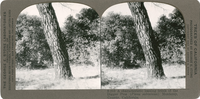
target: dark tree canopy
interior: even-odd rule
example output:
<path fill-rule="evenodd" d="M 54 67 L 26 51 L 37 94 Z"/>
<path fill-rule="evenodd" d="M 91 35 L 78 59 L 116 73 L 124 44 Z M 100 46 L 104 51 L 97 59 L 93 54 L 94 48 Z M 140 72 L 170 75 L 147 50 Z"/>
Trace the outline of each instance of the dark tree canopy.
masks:
<path fill-rule="evenodd" d="M 99 18 L 99 15 L 98 14 L 94 9 L 90 8 L 83 8 L 80 12 L 80 13 L 76 15 L 78 18 L 79 19 L 85 20 L 84 19 L 88 21 L 88 23 L 92 23 L 94 20 Z"/>
<path fill-rule="evenodd" d="M 183 60 L 184 55 L 182 55 L 186 52 L 184 52 L 185 46 L 185 28 L 184 19 L 181 13 L 176 8 L 170 15 L 170 17 L 168 18 L 164 15 L 160 17 L 157 28 L 154 30 L 156 30 L 155 34 L 156 34 L 157 41 L 159 42 L 159 46 L 162 53 L 162 59 L 164 63 L 178 63 L 183 64 L 184 62 L 184 58 Z"/>
<path fill-rule="evenodd" d="M 47 64 L 52 62 L 52 59 L 49 47 L 46 40 L 44 35 L 42 26 L 40 18 L 35 16 L 29 16 L 25 14 L 20 14 L 17 19 L 16 26 L 16 55 L 17 67 L 19 68 L 23 67 L 28 68 L 33 68 L 31 69 L 37 68 L 41 68 L 36 66 L 40 66 L 45 67 L 51 64 Z"/>
<path fill-rule="evenodd" d="M 138 66 L 137 61 L 144 61 L 144 57 L 140 43 L 135 32 L 134 23 L 131 16 L 124 16 L 119 14 L 109 13 L 109 15 L 105 17 L 101 20 L 101 28 L 102 48 L 101 46 L 102 52 L 102 64 L 106 64 L 109 66 L 119 67 L 128 68 L 133 68 L 133 67 L 137 68 Z"/>
<path fill-rule="evenodd" d="M 97 13 L 91 8 L 84 8 L 76 15 L 78 17 L 76 18 L 72 17 L 74 16 L 70 16 L 66 19 L 64 28 L 63 32 L 64 32 L 66 38 L 65 43 L 66 41 L 66 45 L 70 53 L 69 53 L 71 57 L 70 56 L 70 61 L 71 63 L 86 64 L 90 64 L 94 65 L 94 63 L 96 63 L 98 59 L 100 43 L 99 44 L 100 36 L 100 32 L 99 28 L 100 26 L 99 17 Z M 93 59 L 90 58 L 94 57 L 93 58 Z"/>

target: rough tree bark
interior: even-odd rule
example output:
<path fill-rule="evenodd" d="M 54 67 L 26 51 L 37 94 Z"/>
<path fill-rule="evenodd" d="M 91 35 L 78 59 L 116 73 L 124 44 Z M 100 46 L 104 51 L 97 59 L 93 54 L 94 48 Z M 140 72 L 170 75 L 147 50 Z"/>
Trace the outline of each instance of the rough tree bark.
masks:
<path fill-rule="evenodd" d="M 159 47 L 158 49 L 158 44 L 153 33 L 153 30 L 150 22 L 149 19 L 146 9 L 143 2 L 129 2 L 128 5 L 134 20 L 136 31 L 138 38 L 143 50 L 145 56 L 146 64 L 146 65 L 148 69 L 148 76 L 149 78 L 153 78 L 160 79 L 165 78 L 165 75 L 163 70 L 161 57 Z"/>
<path fill-rule="evenodd" d="M 42 3 L 37 5 L 37 8 L 39 12 L 41 17 L 42 17 L 42 21 L 44 29 L 45 39 L 46 37 L 52 55 L 54 64 L 53 63 L 55 70 L 55 78 L 58 79 L 62 78 L 66 79 L 67 78 L 72 77 L 71 69 L 69 63 L 69 58 L 67 50 L 65 46 L 64 37 L 63 38 L 62 33 L 57 20 L 56 15 L 51 3 Z"/>

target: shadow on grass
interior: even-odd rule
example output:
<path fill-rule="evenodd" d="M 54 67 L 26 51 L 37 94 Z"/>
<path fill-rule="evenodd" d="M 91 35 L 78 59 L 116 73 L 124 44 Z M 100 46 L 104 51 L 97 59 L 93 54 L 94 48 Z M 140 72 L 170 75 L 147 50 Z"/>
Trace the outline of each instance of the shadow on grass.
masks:
<path fill-rule="evenodd" d="M 91 76 L 83 77 L 79 77 L 79 79 L 90 79 L 99 78 L 101 76 L 97 75 L 94 75 L 96 76 Z"/>
<path fill-rule="evenodd" d="M 185 76 L 178 76 L 174 77 L 169 77 L 172 79 L 181 79 L 187 77 Z"/>
<path fill-rule="evenodd" d="M 133 83 L 128 83 L 127 84 L 128 80 L 106 80 L 105 82 L 105 80 L 101 82 L 102 87 L 110 86 L 110 88 L 115 89 L 137 89 L 142 88 L 147 85 L 146 81 L 145 83 L 137 83 L 131 82 Z"/>
<path fill-rule="evenodd" d="M 126 82 L 126 80 L 122 80 L 112 79 L 113 80 L 109 79 L 107 79 L 103 78 L 105 79 L 101 81 L 101 86 L 110 85 L 120 85 L 125 82 Z"/>

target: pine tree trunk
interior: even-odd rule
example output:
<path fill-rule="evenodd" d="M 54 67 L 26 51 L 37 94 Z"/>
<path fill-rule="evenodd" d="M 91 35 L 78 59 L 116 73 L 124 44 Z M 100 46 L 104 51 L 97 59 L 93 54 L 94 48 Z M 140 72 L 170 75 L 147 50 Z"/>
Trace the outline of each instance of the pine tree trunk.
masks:
<path fill-rule="evenodd" d="M 143 2 L 129 2 L 128 5 L 131 11 L 135 25 L 136 31 L 138 38 L 143 50 L 145 56 L 146 64 L 146 65 L 148 69 L 148 77 L 151 78 L 156 78 L 158 79 L 165 78 L 165 75 L 163 70 L 161 57 L 159 47 L 158 49 L 158 44 L 153 33 L 152 27 L 150 22 L 149 19 L 146 9 Z"/>
<path fill-rule="evenodd" d="M 54 65 L 53 63 L 55 70 L 55 78 L 58 79 L 62 78 L 66 79 L 67 78 L 72 77 L 71 69 L 69 63 L 69 59 L 67 49 L 66 50 L 64 39 L 57 20 L 54 9 L 53 8 L 51 3 L 42 3 L 37 5 L 37 8 L 39 12 L 41 17 L 42 17 L 43 24 L 45 37 L 47 40 L 53 59 Z"/>

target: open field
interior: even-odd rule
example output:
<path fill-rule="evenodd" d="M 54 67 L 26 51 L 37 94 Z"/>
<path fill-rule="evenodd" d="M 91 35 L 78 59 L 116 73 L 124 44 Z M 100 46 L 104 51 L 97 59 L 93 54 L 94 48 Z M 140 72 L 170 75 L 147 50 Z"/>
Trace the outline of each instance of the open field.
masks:
<path fill-rule="evenodd" d="M 87 66 L 71 66 L 71 68 L 74 78 L 73 80 L 55 80 L 54 77 L 54 70 L 53 68 L 40 70 L 31 70 L 17 69 L 16 72 L 16 90 L 45 90 L 64 89 L 100 89 L 100 71 L 99 67 Z"/>
<path fill-rule="evenodd" d="M 165 74 L 167 78 L 163 80 L 149 79 L 147 79 L 147 75 L 146 73 L 147 69 L 146 68 L 132 69 L 124 69 L 114 68 L 102 67 L 103 74 L 102 75 L 102 89 L 166 89 L 170 88 L 170 89 L 174 88 L 178 89 L 182 89 L 186 88 L 185 85 L 185 66 L 183 65 L 175 65 L 169 66 L 165 65 L 163 66 Z"/>
<path fill-rule="evenodd" d="M 183 65 L 178 65 L 170 66 L 164 65 L 164 71 L 167 77 L 167 79 L 161 80 L 151 80 L 146 78 L 146 68 L 132 69 L 124 69 L 114 68 L 102 67 L 102 80 L 101 82 L 100 75 L 100 69 L 99 67 L 87 66 L 71 66 L 72 71 L 74 78 L 73 80 L 55 80 L 54 77 L 54 69 L 52 68 L 40 70 L 31 70 L 17 69 L 16 72 L 16 90 L 39 90 L 70 89 L 100 89 L 102 83 L 102 89 L 164 89 L 169 88 L 184 89 L 185 87 L 185 66 Z"/>

